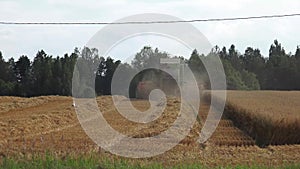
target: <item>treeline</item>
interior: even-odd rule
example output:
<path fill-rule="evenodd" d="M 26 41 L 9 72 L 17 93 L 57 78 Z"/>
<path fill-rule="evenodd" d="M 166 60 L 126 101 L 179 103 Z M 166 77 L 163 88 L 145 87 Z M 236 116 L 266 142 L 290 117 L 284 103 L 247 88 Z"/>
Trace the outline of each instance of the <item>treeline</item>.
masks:
<path fill-rule="evenodd" d="M 243 54 L 240 53 L 236 50 L 234 45 L 231 45 L 229 49 L 224 48 L 220 49 L 217 45 L 212 49 L 211 53 L 220 56 L 225 71 L 227 83 L 227 89 L 234 90 L 300 90 L 300 49 L 298 45 L 295 54 L 290 53 L 286 53 L 284 49 L 276 39 L 273 44 L 270 46 L 268 58 L 262 56 L 259 49 L 248 47 Z M 188 61 L 189 65 L 193 71 L 199 72 L 205 74 L 202 63 L 199 58 L 199 57 L 205 60 L 206 56 L 197 54 L 199 53 L 195 49 Z M 205 81 L 208 83 L 208 80 Z"/>
<path fill-rule="evenodd" d="M 74 66 L 79 57 L 95 65 L 94 70 L 95 80 L 95 90 L 98 95 L 109 95 L 113 74 L 117 67 L 121 65 L 125 71 L 137 72 L 146 65 L 153 62 L 159 62 L 159 58 L 171 57 L 168 53 L 159 51 L 150 47 L 144 47 L 141 51 L 136 54 L 134 59 L 130 65 L 117 60 L 116 61 L 110 57 L 106 58 L 99 56 L 97 49 L 90 49 L 85 47 L 81 50 L 75 48 L 74 52 L 70 54 L 66 54 L 62 57 L 53 57 L 47 54 L 42 50 L 38 52 L 32 61 L 25 55 L 21 56 L 16 61 L 12 58 L 5 61 L 0 51 L 0 95 L 22 96 L 26 97 L 44 95 L 72 95 L 72 81 Z M 286 53 L 284 49 L 276 39 L 269 49 L 269 57 L 267 58 L 262 56 L 259 49 L 247 48 L 244 53 L 239 53 L 233 44 L 227 51 L 226 46 L 221 49 L 216 45 L 210 53 L 219 55 L 223 64 L 226 76 L 228 89 L 237 90 L 256 90 L 260 89 L 267 90 L 300 90 L 300 49 L 298 46 L 294 54 Z M 205 58 L 210 56 L 201 55 L 194 49 L 189 59 L 184 60 L 195 73 L 205 74 L 205 70 L 199 57 Z M 208 78 L 203 77 L 203 81 L 208 83 Z"/>
<path fill-rule="evenodd" d="M 72 53 L 71 55 L 65 54 L 64 57 L 60 57 L 52 58 L 53 57 L 48 55 L 42 50 L 36 54 L 36 56 L 32 62 L 30 60 L 27 56 L 22 56 L 16 61 L 12 58 L 5 62 L 1 53 L 0 54 L 0 94 L 3 95 L 22 96 L 27 97 L 31 96 L 48 95 L 53 95 L 57 94 L 62 95 L 71 95 L 71 83 L 73 72 L 74 65 L 78 56 L 76 53 Z"/>
<path fill-rule="evenodd" d="M 270 46 L 268 58 L 264 58 L 261 54 L 259 49 L 255 49 L 248 47 L 242 55 L 236 50 L 233 44 L 227 51 L 225 47 L 221 49 L 215 48 L 214 52 L 218 53 L 223 62 L 224 67 L 226 75 L 228 89 L 251 89 L 274 90 L 300 90 L 300 49 L 298 45 L 296 51 L 294 54 L 286 52 L 279 42 L 276 39 L 273 44 Z"/>

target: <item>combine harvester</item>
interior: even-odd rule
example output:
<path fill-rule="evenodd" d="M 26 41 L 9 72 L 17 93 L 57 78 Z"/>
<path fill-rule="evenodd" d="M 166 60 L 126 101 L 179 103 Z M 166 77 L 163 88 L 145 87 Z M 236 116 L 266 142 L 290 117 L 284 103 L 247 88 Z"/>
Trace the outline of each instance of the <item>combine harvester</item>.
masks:
<path fill-rule="evenodd" d="M 181 59 L 179 58 L 161 58 L 160 61 L 160 70 L 151 70 L 143 72 L 143 76 L 142 80 L 138 82 L 135 94 L 136 98 L 141 99 L 148 99 L 149 97 L 150 92 L 155 89 L 159 89 L 163 91 L 164 92 L 166 96 L 176 97 L 180 97 L 180 87 L 189 85 L 189 80 L 184 76 L 186 75 L 185 70 L 186 70 L 188 65 Z M 204 84 L 199 81 L 201 80 L 197 80 L 197 84 L 199 88 L 199 91 L 202 91 L 204 89 L 203 85 Z"/>

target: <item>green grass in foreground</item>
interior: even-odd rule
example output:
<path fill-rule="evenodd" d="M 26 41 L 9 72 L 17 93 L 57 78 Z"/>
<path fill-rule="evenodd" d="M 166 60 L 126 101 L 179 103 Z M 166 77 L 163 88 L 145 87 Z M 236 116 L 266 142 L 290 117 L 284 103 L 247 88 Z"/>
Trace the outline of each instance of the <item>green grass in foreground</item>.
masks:
<path fill-rule="evenodd" d="M 199 163 L 191 164 L 181 164 L 174 166 L 163 166 L 162 164 L 154 163 L 149 164 L 135 163 L 130 162 L 126 160 L 120 160 L 122 159 L 115 160 L 104 158 L 100 159 L 94 156 L 74 157 L 68 157 L 61 159 L 47 154 L 44 158 L 40 157 L 34 157 L 30 160 L 9 158 L 5 158 L 1 160 L 0 168 L 11 169 L 17 169 L 21 168 L 26 169 L 53 169 L 51 168 L 58 169 L 72 169 L 76 168 L 85 169 L 163 169 L 167 168 L 182 169 L 207 169 L 212 167 L 205 167 Z M 293 165 L 288 165 L 281 167 L 252 166 L 241 166 L 229 167 L 231 166 L 223 167 L 214 167 L 217 169 L 249 169 L 247 168 L 254 169 L 270 169 L 268 168 L 275 169 L 279 168 L 290 169 L 300 169 L 300 163 Z"/>

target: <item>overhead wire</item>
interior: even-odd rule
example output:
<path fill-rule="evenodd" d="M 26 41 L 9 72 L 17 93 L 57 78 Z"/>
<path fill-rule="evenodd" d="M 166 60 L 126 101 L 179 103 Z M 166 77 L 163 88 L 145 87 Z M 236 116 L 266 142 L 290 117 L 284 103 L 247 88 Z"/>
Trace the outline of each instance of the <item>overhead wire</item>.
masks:
<path fill-rule="evenodd" d="M 218 18 L 201 19 L 185 20 L 164 20 L 158 21 L 160 20 L 154 21 L 134 21 L 114 22 L 24 22 L 4 21 L 0 21 L 0 25 L 113 25 L 134 24 L 164 24 L 179 23 L 183 23 L 204 22 L 213 22 L 230 21 L 243 20 L 262 19 L 279 18 L 300 16 L 300 13 L 296 13 L 292 14 L 288 14 L 268 15 L 254 16 L 242 17 L 238 17 Z"/>

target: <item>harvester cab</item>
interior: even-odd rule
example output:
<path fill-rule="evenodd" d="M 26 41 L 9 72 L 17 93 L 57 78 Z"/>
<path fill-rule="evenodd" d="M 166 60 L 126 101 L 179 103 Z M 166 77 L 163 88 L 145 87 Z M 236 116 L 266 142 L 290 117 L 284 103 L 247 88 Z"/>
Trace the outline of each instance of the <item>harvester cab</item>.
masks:
<path fill-rule="evenodd" d="M 160 61 L 160 68 L 161 69 L 152 71 L 146 72 L 142 75 L 148 78 L 143 78 L 143 80 L 138 83 L 136 93 L 136 98 L 143 99 L 148 99 L 150 92 L 155 89 L 159 89 L 163 91 L 167 96 L 179 96 L 180 94 L 180 89 L 179 91 L 180 86 L 184 83 L 183 79 L 184 73 L 184 69 L 186 65 L 181 58 L 161 58 Z"/>

